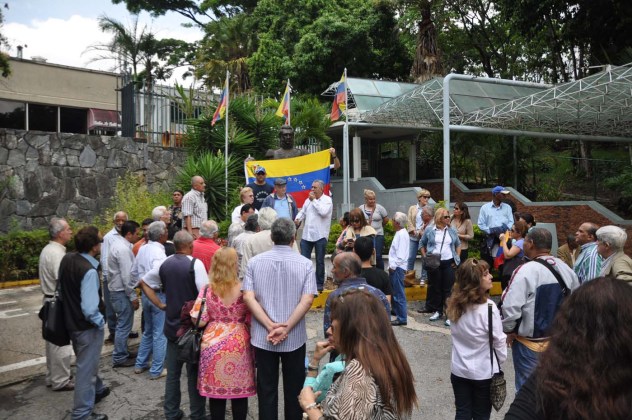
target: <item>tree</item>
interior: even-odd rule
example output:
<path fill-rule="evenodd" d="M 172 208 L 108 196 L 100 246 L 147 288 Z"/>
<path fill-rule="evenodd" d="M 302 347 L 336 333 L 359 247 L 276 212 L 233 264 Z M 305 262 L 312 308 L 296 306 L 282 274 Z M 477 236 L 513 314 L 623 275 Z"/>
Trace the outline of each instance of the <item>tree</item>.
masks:
<path fill-rule="evenodd" d="M 10 67 L 9 56 L 3 52 L 0 51 L 0 70 L 2 77 L 8 77 L 11 73 Z M 5 47 L 9 47 L 8 41 L 6 37 L 0 33 L 0 47 L 4 46 Z M 4 23 L 4 18 L 2 10 L 0 8 L 0 29 Z M 9 7 L 7 3 L 5 3 L 4 8 L 8 9 Z"/>

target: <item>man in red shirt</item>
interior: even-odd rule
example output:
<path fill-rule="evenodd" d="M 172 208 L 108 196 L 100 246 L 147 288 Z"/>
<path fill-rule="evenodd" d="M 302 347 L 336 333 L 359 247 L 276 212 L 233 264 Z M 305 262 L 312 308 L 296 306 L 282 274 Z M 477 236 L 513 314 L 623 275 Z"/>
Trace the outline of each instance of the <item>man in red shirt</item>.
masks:
<path fill-rule="evenodd" d="M 211 263 L 214 253 L 221 247 L 216 242 L 219 233 L 218 230 L 218 226 L 216 222 L 212 220 L 207 220 L 202 223 L 200 229 L 200 236 L 193 243 L 193 249 L 192 256 L 201 260 L 205 267 L 207 273 L 210 271 Z"/>

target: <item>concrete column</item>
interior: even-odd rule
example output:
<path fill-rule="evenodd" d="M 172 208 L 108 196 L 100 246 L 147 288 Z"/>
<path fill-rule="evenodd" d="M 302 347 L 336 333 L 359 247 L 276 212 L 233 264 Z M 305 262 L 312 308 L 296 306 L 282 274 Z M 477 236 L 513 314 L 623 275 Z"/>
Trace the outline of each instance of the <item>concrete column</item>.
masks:
<path fill-rule="evenodd" d="M 356 133 L 352 140 L 353 152 L 353 156 L 352 160 L 353 164 L 353 179 L 354 181 L 362 177 L 361 168 L 361 139 Z"/>
<path fill-rule="evenodd" d="M 414 140 L 410 142 L 409 147 L 409 183 L 413 183 L 415 181 L 417 177 L 416 172 L 416 147 L 415 142 Z"/>

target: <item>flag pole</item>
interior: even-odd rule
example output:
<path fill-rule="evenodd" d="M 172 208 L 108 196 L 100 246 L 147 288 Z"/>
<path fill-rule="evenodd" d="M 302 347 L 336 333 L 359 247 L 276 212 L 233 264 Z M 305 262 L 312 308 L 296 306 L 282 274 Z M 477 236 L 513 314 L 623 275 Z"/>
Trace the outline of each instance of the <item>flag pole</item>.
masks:
<path fill-rule="evenodd" d="M 225 89 L 226 95 L 225 123 L 225 214 L 228 218 L 228 202 L 229 198 L 228 193 L 228 127 L 229 105 L 229 70 L 227 70 L 226 73 Z"/>
<path fill-rule="evenodd" d="M 348 109 L 347 105 L 348 100 L 347 95 L 347 69 L 345 66 L 344 71 L 344 87 L 345 109 L 345 120 L 343 128 L 343 200 L 343 211 L 351 211 L 350 194 L 350 184 L 349 179 L 350 175 L 349 170 L 349 146 Z"/>
<path fill-rule="evenodd" d="M 291 126 L 291 89 L 290 80 L 288 77 L 287 81 L 288 99 L 288 113 L 287 120 L 286 124 Z"/>

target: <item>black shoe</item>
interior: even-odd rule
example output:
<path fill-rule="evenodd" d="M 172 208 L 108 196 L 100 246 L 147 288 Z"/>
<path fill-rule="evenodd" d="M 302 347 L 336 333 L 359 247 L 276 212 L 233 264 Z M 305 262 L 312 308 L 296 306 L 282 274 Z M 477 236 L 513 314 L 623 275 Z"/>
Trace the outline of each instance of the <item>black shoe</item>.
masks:
<path fill-rule="evenodd" d="M 406 326 L 407 324 L 407 322 L 401 322 L 397 320 L 393 320 L 392 322 L 391 320 L 391 325 L 394 326 Z"/>
<path fill-rule="evenodd" d="M 139 337 L 139 333 L 133 331 L 129 333 L 128 338 L 133 339 L 137 338 Z"/>
<path fill-rule="evenodd" d="M 99 403 L 101 400 L 109 395 L 111 390 L 110 389 L 107 385 L 101 392 L 96 394 L 95 397 L 95 404 Z"/>
<path fill-rule="evenodd" d="M 128 359 L 135 359 L 137 356 L 137 352 L 128 351 Z"/>
<path fill-rule="evenodd" d="M 104 342 L 107 343 L 114 343 L 115 339 L 115 335 L 111 333 L 105 340 Z"/>
<path fill-rule="evenodd" d="M 423 308 L 416 311 L 419 313 L 426 314 L 430 313 L 434 313 L 436 311 L 427 308 Z"/>
<path fill-rule="evenodd" d="M 121 362 L 113 364 L 113 368 L 126 367 L 131 367 L 135 366 L 135 359 L 131 358 L 128 357 L 128 358 Z"/>
<path fill-rule="evenodd" d="M 88 418 L 87 416 L 87 420 L 108 420 L 108 416 L 104 414 L 98 414 L 93 412 Z"/>

